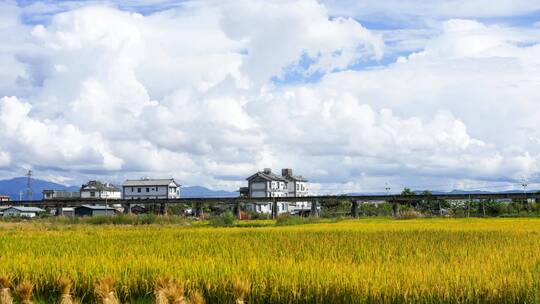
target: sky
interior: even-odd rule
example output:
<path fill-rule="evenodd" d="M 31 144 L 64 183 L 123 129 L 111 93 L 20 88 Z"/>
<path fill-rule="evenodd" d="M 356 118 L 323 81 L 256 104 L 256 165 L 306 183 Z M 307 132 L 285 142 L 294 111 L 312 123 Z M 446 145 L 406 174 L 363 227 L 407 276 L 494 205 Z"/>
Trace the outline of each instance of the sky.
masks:
<path fill-rule="evenodd" d="M 309 178 L 313 193 L 384 192 L 387 186 L 395 192 L 405 188 L 438 190 L 471 189 L 489 190 L 518 189 L 525 180 L 529 188 L 540 188 L 540 2 L 536 0 L 424 0 L 232 1 L 110 1 L 0 1 L 0 178 L 22 176 L 30 168 L 36 177 L 75 186 L 93 178 L 120 184 L 124 179 L 144 177 L 166 178 L 173 177 L 183 185 L 198 185 L 216 189 L 235 190 L 246 184 L 245 178 L 262 168 L 294 168 L 294 173 Z"/>

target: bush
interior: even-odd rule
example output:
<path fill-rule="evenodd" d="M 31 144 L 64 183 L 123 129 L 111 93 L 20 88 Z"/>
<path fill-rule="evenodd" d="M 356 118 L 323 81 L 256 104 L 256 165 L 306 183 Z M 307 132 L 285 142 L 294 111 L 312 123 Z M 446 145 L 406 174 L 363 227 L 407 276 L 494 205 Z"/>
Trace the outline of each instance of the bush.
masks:
<path fill-rule="evenodd" d="M 230 227 L 234 225 L 236 220 L 236 217 L 229 211 L 224 213 L 217 217 L 212 218 L 210 221 L 210 225 L 216 227 Z"/>
<path fill-rule="evenodd" d="M 314 223 L 321 221 L 321 219 L 319 218 L 309 217 L 305 217 L 286 215 L 281 215 L 277 218 L 276 225 L 279 226 L 298 225 Z"/>
<path fill-rule="evenodd" d="M 417 211 L 411 210 L 404 210 L 406 211 L 401 211 L 397 217 L 395 218 L 398 219 L 409 219 L 422 218 L 426 216 L 422 213 Z"/>

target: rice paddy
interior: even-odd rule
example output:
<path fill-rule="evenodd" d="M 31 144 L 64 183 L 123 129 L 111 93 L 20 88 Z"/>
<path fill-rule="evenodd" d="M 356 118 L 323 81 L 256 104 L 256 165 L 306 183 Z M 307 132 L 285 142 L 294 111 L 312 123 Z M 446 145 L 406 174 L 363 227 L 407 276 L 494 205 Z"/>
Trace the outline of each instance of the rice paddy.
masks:
<path fill-rule="evenodd" d="M 30 284 L 33 302 L 60 303 L 65 297 L 84 303 L 105 303 L 106 296 L 113 296 L 111 301 L 126 303 L 174 303 L 173 297 L 188 303 L 415 303 L 540 302 L 540 219 L 418 219 L 412 220 L 364 219 L 290 226 L 216 228 L 200 225 L 196 227 L 169 225 L 114 226 L 19 224 L 0 225 L 0 290 L 10 292 L 17 300 L 17 289 L 23 284 Z"/>

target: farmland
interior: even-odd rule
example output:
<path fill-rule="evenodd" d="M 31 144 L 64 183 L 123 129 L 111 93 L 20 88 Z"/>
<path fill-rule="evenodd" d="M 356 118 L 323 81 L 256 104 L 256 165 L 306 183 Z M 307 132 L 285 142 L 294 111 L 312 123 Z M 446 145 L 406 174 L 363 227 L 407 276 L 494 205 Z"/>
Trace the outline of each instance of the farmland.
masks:
<path fill-rule="evenodd" d="M 34 284 L 34 302 L 57 302 L 60 295 L 59 278 L 67 278 L 73 282 L 73 296 L 85 303 L 96 301 L 95 288 L 97 282 L 106 277 L 113 281 L 117 296 L 124 303 L 153 303 L 157 281 L 175 281 L 188 295 L 197 293 L 209 303 L 232 303 L 240 298 L 248 303 L 285 303 L 448 302 L 540 302 L 540 220 L 527 218 L 515 219 L 429 219 L 397 220 L 377 218 L 302 225 L 251 227 L 216 228 L 205 225 L 155 225 L 123 226 L 57 225 L 33 223 L 0 223 L 0 276 L 8 277 L 14 287 L 25 279 Z"/>

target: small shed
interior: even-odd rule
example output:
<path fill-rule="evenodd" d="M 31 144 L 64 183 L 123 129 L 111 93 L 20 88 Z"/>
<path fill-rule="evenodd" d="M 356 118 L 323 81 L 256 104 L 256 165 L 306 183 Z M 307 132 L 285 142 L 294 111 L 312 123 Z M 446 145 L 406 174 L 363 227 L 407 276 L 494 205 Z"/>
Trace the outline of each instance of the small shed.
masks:
<path fill-rule="evenodd" d="M 111 215 L 115 215 L 117 211 L 115 208 L 109 206 L 101 205 L 81 205 L 83 206 L 76 207 L 75 210 L 75 215 L 78 216 L 90 216 Z"/>
<path fill-rule="evenodd" d="M 12 206 L 2 210 L 2 216 L 5 217 L 26 217 L 31 218 L 35 217 L 38 213 L 44 212 L 46 211 L 42 209 L 37 207 L 13 206 Z"/>
<path fill-rule="evenodd" d="M 61 214 L 62 216 L 71 217 L 75 216 L 75 208 L 71 207 L 62 207 L 61 212 L 62 212 Z M 51 210 L 51 214 L 56 215 L 57 215 L 58 210 L 59 209 L 55 208 Z"/>
<path fill-rule="evenodd" d="M 148 213 L 148 209 L 145 206 L 141 205 L 135 205 L 131 207 L 131 213 L 136 214 L 144 214 Z"/>

